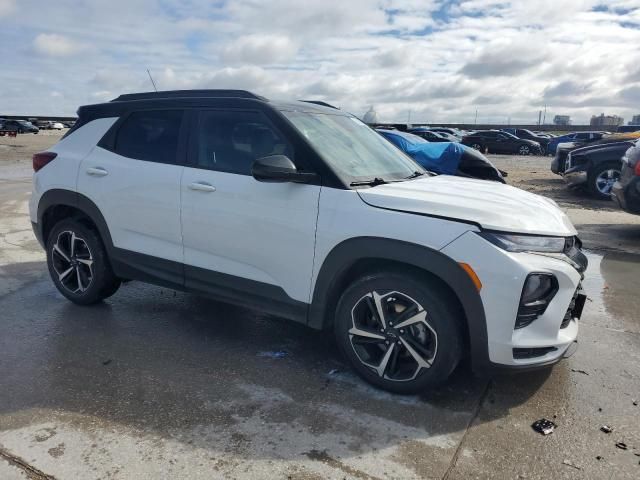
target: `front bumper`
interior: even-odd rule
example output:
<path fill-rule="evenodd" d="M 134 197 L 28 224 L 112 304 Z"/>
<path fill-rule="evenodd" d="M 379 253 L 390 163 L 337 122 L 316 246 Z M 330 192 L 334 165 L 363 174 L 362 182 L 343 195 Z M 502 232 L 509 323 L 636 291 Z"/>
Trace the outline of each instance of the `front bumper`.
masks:
<path fill-rule="evenodd" d="M 443 252 L 457 261 L 467 263 L 473 268 L 483 285 L 480 294 L 484 306 L 487 325 L 488 364 L 480 367 L 522 369 L 549 365 L 561 360 L 577 340 L 581 309 L 575 309 L 576 293 L 582 305 L 585 299 L 579 289 L 582 275 L 568 257 L 561 255 L 546 255 L 534 253 L 515 253 L 505 251 L 483 239 L 474 233 L 469 232 L 444 248 Z M 544 312 L 524 328 L 514 329 L 524 282 L 530 273 L 550 273 L 558 280 L 558 290 Z M 474 370 L 477 365 L 474 358 Z"/>
<path fill-rule="evenodd" d="M 578 186 L 586 184 L 588 179 L 588 172 L 580 167 L 578 167 L 568 170 L 563 174 L 563 178 L 568 186 Z"/>

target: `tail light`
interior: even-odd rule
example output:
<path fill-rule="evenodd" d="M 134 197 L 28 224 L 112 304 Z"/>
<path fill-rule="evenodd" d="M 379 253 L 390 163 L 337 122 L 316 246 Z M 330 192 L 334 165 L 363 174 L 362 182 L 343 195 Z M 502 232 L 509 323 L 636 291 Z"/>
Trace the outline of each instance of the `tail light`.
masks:
<path fill-rule="evenodd" d="M 636 162 L 634 170 L 634 172 L 636 176 L 640 176 L 640 160 L 639 158 Z"/>
<path fill-rule="evenodd" d="M 41 152 L 33 155 L 32 161 L 34 172 L 37 172 L 57 157 L 57 153 L 51 152 Z"/>

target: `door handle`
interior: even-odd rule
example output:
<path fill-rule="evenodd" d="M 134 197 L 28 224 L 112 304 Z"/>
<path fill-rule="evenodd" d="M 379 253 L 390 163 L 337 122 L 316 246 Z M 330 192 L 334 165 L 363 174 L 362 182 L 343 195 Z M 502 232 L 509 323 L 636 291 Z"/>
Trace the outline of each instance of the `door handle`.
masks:
<path fill-rule="evenodd" d="M 216 188 L 210 184 L 205 182 L 193 182 L 188 185 L 188 186 L 191 190 L 207 192 L 215 192 Z"/>
<path fill-rule="evenodd" d="M 108 171 L 101 167 L 89 167 L 91 168 L 87 168 L 86 172 L 88 175 L 101 177 L 99 176 L 104 176 L 108 175 Z"/>

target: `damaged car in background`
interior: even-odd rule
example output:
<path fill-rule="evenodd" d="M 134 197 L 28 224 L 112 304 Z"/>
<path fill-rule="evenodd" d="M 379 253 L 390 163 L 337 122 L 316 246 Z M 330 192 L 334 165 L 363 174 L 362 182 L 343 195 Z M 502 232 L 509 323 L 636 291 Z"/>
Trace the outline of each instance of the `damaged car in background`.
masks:
<path fill-rule="evenodd" d="M 640 139 L 624 153 L 622 160 L 620 177 L 613 187 L 612 192 L 612 197 L 617 204 L 624 210 L 631 213 L 640 215 Z"/>
<path fill-rule="evenodd" d="M 449 142 L 436 142 L 432 143 L 417 135 L 396 130 L 384 129 L 376 129 L 377 132 L 403 152 L 412 158 L 424 168 L 434 173 L 475 178 L 485 180 L 491 180 L 505 183 L 506 172 L 497 169 L 482 153 L 459 143 Z"/>
<path fill-rule="evenodd" d="M 556 173 L 562 175 L 567 184 L 572 187 L 585 187 L 593 196 L 605 200 L 610 199 L 614 183 L 620 178 L 623 155 L 633 143 L 629 141 L 617 142 L 592 145 L 576 149 L 568 152 L 563 165 L 563 170 L 559 170 L 557 162 L 552 169 Z"/>

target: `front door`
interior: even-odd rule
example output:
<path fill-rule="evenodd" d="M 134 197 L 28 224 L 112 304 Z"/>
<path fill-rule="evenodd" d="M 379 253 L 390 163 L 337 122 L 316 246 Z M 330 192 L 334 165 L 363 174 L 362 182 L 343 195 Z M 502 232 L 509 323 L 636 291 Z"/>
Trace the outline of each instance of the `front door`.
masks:
<path fill-rule="evenodd" d="M 186 286 L 252 305 L 257 303 L 262 308 L 277 310 L 290 304 L 309 303 L 320 186 L 290 183 L 260 183 L 251 176 L 251 167 L 254 159 L 281 153 L 296 163 L 296 153 L 291 144 L 263 113 L 255 110 L 200 110 L 191 139 L 189 159 L 182 178 L 182 224 Z"/>

